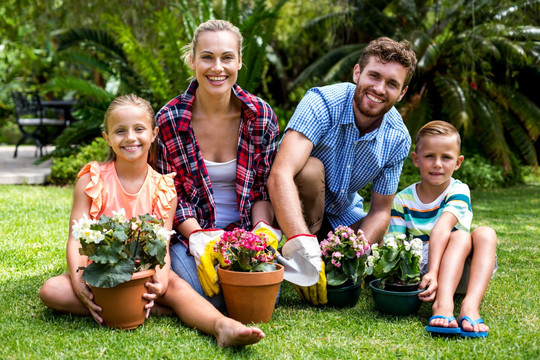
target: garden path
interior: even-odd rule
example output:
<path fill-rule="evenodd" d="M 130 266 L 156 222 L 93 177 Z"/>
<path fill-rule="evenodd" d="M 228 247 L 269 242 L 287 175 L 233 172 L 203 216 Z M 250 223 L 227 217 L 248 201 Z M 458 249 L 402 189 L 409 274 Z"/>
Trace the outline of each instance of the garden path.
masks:
<path fill-rule="evenodd" d="M 38 159 L 35 155 L 36 146 L 20 146 L 18 150 L 18 154 L 17 158 L 13 158 L 15 146 L 0 146 L 0 185 L 15 184 L 44 184 L 47 176 L 50 174 L 52 161 L 50 159 L 38 165 L 32 164 Z M 47 147 L 46 151 L 48 153 L 54 149 L 53 147 Z"/>

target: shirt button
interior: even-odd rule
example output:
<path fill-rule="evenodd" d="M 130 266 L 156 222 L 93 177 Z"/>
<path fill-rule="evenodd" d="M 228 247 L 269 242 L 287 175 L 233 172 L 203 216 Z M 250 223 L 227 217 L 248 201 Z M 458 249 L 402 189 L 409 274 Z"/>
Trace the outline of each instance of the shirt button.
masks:
<path fill-rule="evenodd" d="M 347 169 L 350 169 L 352 167 L 349 165 L 347 165 Z"/>
<path fill-rule="evenodd" d="M 345 190 L 341 190 L 341 193 L 345 193 Z"/>

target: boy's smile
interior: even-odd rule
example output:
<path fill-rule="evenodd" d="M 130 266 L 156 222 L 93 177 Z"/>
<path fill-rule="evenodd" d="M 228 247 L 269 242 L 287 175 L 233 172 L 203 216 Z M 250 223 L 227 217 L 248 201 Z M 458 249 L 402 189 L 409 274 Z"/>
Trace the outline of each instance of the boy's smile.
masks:
<path fill-rule="evenodd" d="M 422 138 L 420 142 L 417 146 L 416 151 L 412 153 L 413 163 L 419 168 L 421 176 L 421 186 L 438 188 L 442 191 L 447 187 L 453 174 L 453 172 L 459 168 L 463 160 L 463 156 L 459 154 L 459 148 L 456 136 L 434 135 L 430 135 Z"/>

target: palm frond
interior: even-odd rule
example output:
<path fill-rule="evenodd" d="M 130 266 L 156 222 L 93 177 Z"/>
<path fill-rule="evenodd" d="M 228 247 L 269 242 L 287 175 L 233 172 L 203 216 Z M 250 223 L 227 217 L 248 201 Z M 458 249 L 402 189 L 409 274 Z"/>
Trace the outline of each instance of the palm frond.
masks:
<path fill-rule="evenodd" d="M 471 106 L 474 112 L 476 125 L 474 129 L 478 132 L 476 141 L 480 141 L 483 145 L 484 149 L 491 158 L 497 160 L 497 162 L 503 165 L 507 170 L 511 170 L 511 152 L 505 138 L 504 128 L 502 121 L 494 107 L 494 103 L 478 92 L 471 92 Z"/>
<path fill-rule="evenodd" d="M 417 66 L 417 70 L 419 74 L 427 73 L 435 66 L 441 54 L 441 50 L 439 45 L 435 43 L 430 43 L 427 47 L 425 51 L 422 55 L 418 61 Z"/>
<path fill-rule="evenodd" d="M 333 50 L 324 55 L 314 62 L 299 74 L 290 86 L 291 90 L 299 86 L 309 79 L 320 78 L 331 68 L 344 57 L 353 52 L 361 50 L 365 47 L 365 44 L 354 44 L 352 45 L 346 45 Z M 352 72 L 352 69 L 348 70 Z"/>
<path fill-rule="evenodd" d="M 58 44 L 58 51 L 61 51 L 73 46 L 77 46 L 83 44 L 91 44 L 101 51 L 116 58 L 126 61 L 126 57 L 121 46 L 111 34 L 107 31 L 88 28 L 73 28 L 71 29 L 65 30 L 55 33 L 55 39 Z"/>
<path fill-rule="evenodd" d="M 455 124 L 457 128 L 464 128 L 466 132 L 469 125 L 470 125 L 469 106 L 465 92 L 457 82 L 457 81 L 452 78 L 444 76 L 439 76 L 434 79 L 435 86 L 436 86 L 442 100 L 444 108 L 448 113 L 449 121 Z"/>
<path fill-rule="evenodd" d="M 502 37 L 496 37 L 491 39 L 491 42 L 498 48 L 501 53 L 504 60 L 508 62 L 522 66 L 527 63 L 527 57 L 526 53 L 522 47 L 517 43 L 513 42 L 506 38 Z"/>

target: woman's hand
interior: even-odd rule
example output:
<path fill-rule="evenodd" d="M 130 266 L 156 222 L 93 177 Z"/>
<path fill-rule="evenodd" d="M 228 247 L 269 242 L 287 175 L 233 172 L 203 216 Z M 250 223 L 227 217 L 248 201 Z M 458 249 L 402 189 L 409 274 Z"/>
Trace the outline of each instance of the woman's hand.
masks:
<path fill-rule="evenodd" d="M 425 302 L 429 302 L 434 300 L 436 296 L 436 290 L 438 289 L 437 274 L 429 272 L 424 275 L 418 289 L 427 289 L 418 295 L 419 299 Z"/>
<path fill-rule="evenodd" d="M 102 308 L 93 302 L 94 297 L 88 285 L 82 279 L 78 279 L 72 282 L 74 291 L 76 295 L 80 300 L 88 309 L 90 313 L 96 322 L 101 325 L 103 324 L 103 319 L 99 314 L 102 310 Z"/>

